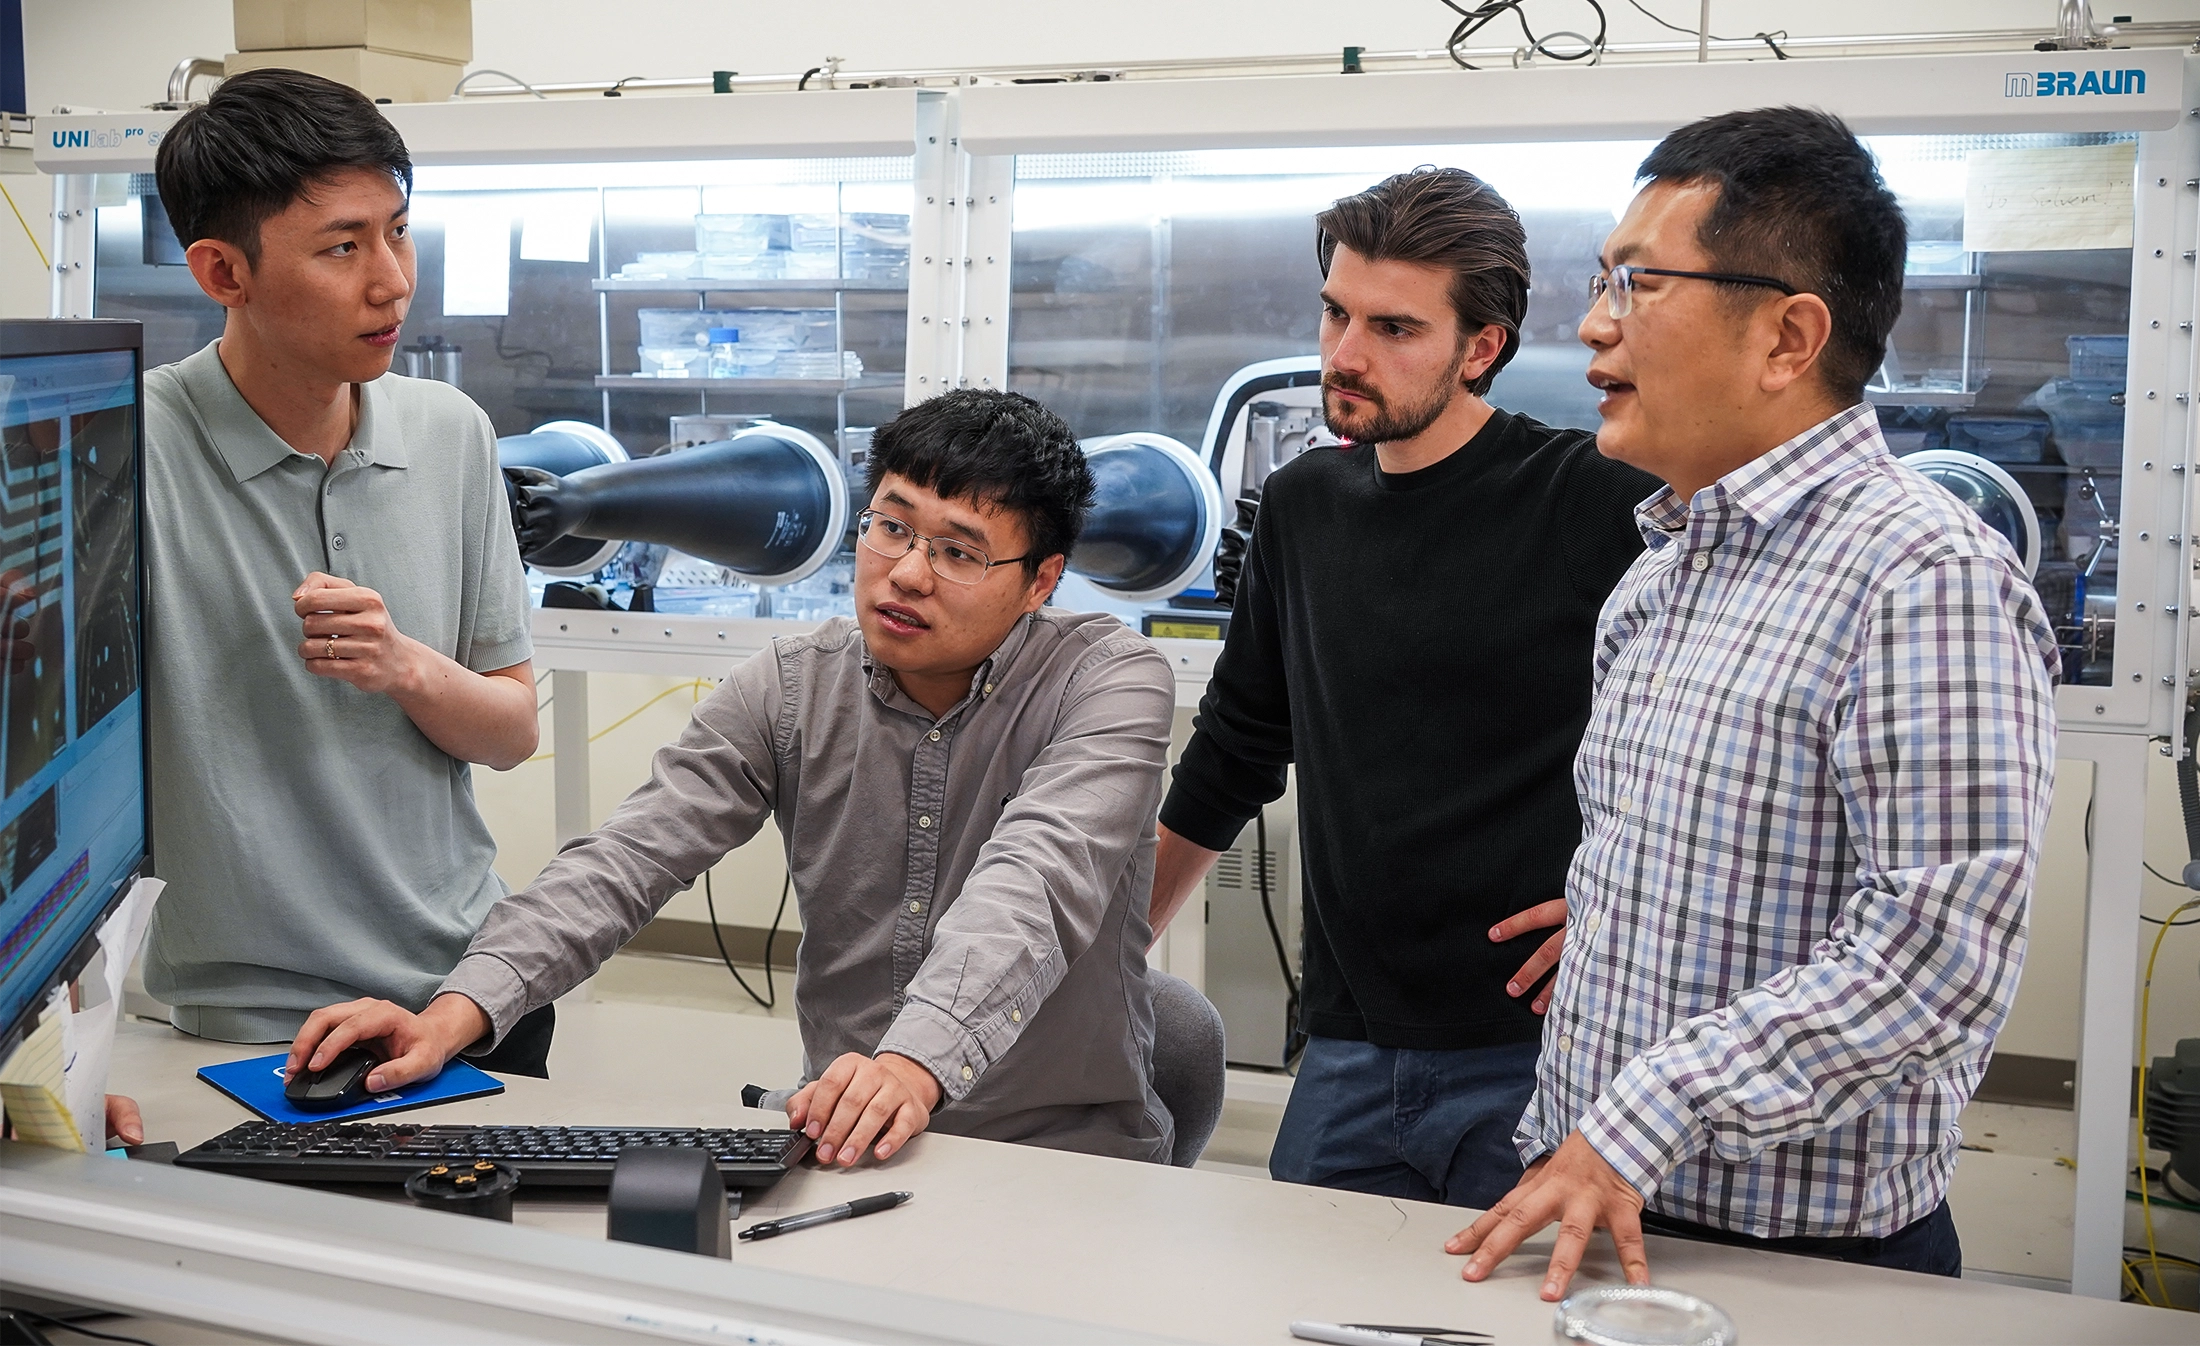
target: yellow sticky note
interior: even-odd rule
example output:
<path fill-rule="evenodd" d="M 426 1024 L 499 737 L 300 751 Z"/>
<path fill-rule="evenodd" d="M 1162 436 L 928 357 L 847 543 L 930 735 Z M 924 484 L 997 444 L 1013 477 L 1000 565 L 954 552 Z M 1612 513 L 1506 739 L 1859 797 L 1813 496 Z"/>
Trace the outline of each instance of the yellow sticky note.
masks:
<path fill-rule="evenodd" d="M 1975 151 L 1967 155 L 1963 245 L 1971 252 L 2130 248 L 2133 242 L 2135 144 L 2129 141 L 2090 146 Z"/>
<path fill-rule="evenodd" d="M 20 1141 L 80 1152 L 87 1148 L 64 1099 L 64 1068 L 61 1015 L 49 1011 L 35 1030 L 0 1069 L 0 1105 L 4 1105 L 8 1121 Z"/>

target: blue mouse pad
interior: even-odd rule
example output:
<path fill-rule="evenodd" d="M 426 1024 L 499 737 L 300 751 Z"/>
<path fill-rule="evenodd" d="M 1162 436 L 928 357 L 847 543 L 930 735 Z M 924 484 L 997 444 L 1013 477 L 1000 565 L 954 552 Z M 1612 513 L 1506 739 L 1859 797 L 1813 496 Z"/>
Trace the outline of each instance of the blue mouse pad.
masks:
<path fill-rule="evenodd" d="M 286 1101 L 283 1073 L 287 1053 L 206 1066 L 197 1071 L 198 1077 L 265 1119 L 282 1123 L 305 1123 L 356 1119 L 499 1093 L 506 1087 L 493 1077 L 462 1061 L 450 1061 L 436 1077 L 374 1096 L 350 1108 L 315 1113 L 299 1109 Z"/>

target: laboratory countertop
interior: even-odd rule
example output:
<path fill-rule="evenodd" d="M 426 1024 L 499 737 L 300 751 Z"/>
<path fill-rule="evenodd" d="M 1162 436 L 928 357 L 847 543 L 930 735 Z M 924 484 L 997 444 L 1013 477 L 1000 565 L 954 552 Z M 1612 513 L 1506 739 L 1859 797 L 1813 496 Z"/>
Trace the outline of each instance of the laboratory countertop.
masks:
<path fill-rule="evenodd" d="M 888 1164 L 843 1171 L 804 1166 L 747 1203 L 738 1225 L 897 1188 L 915 1193 L 902 1209 L 734 1248 L 736 1263 L 1138 1333 L 1211 1343 L 1286 1342 L 1292 1319 L 1425 1323 L 1477 1330 L 1508 1343 L 1552 1340 L 1552 1308 L 1537 1297 L 1549 1236 L 1534 1242 L 1484 1285 L 1465 1284 L 1443 1241 L 1469 1220 L 1458 1208 L 928 1133 Z M 2193 1319 L 2161 1310 L 1653 1237 L 1648 1248 L 1655 1279 L 1723 1306 L 1751 1346 L 1858 1339 L 1880 1343 L 2193 1342 Z M 741 1110 L 738 1078 L 715 1013 L 603 1002 L 560 1017 L 555 1080 L 507 1078 L 504 1094 L 405 1113 L 409 1121 L 586 1125 L 780 1125 L 784 1115 Z M 248 1112 L 192 1075 L 199 1066 L 270 1051 L 194 1040 L 159 1024 L 125 1020 L 117 1043 L 110 1086 L 140 1100 L 150 1137 L 189 1147 L 249 1117 Z M 601 1200 L 521 1197 L 514 1222 L 584 1239 L 604 1237 Z M 1617 1261 L 1601 1234 L 1576 1285 L 1619 1281 Z"/>

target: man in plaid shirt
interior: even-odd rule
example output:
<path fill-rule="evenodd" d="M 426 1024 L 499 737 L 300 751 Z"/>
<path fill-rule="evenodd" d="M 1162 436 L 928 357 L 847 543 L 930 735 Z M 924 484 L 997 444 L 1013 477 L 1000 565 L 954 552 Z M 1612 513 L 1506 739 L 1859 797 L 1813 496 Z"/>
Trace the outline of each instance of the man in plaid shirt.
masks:
<path fill-rule="evenodd" d="M 1906 227 L 1867 150 L 1831 115 L 1786 107 L 1722 115 L 1676 131 L 1641 166 L 1646 183 L 1608 240 L 1581 332 L 1603 400 L 1599 449 L 1669 483 L 1637 511 L 1648 544 L 1601 614 L 1591 720 L 1575 765 L 1585 831 L 1568 876 L 1569 928 L 1543 1039 L 1537 1089 L 1517 1136 L 1530 1169 L 1513 1192 L 1448 1245 L 1478 1281 L 1538 1229 L 1561 1225 L 1542 1297 L 1562 1296 L 1595 1228 L 1610 1228 L 1628 1281 L 1648 1281 L 1643 1230 L 1956 1276 L 1962 1259 L 1945 1198 L 1961 1138 L 1956 1119 L 1979 1081 L 2018 984 L 2032 882 L 2053 781 L 2056 644 L 2013 549 L 1952 497 L 1891 457 L 1863 391 L 1901 307 Z"/>

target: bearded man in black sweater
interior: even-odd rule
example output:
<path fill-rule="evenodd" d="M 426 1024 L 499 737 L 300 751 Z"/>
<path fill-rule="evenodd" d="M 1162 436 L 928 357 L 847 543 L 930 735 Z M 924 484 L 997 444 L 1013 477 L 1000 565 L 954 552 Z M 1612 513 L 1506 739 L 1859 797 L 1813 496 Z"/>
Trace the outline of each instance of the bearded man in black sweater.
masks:
<path fill-rule="evenodd" d="M 1598 454 L 1594 432 L 1554 429 L 1493 407 L 1483 397 L 1519 345 L 1530 277 L 1520 217 L 1489 185 L 1458 169 L 1420 168 L 1338 202 L 1317 217 L 1325 420 L 1348 446 L 1306 452 L 1270 477 L 1243 561 L 1229 634 L 1162 811 L 1151 919 L 1157 934 L 1297 763 L 1305 930 L 1299 1023 L 1308 1040 L 1270 1164 L 1274 1178 L 1486 1209 L 1514 1187 L 1523 1170 L 1511 1138 L 1532 1092 L 1546 986 L 1564 931 L 1564 877 L 1581 830 L 1570 770 L 1590 705 L 1593 630 L 1601 604 L 1643 545 L 1632 508 L 1658 487 L 1652 478 Z"/>

